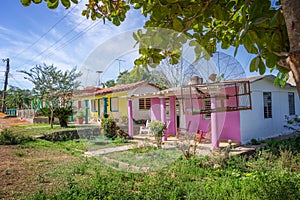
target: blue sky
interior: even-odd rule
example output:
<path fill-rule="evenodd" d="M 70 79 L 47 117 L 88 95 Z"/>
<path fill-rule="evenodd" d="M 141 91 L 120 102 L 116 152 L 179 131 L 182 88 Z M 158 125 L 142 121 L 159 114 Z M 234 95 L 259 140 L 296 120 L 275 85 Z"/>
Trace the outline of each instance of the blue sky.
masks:
<path fill-rule="evenodd" d="M 101 66 L 92 60 L 90 55 L 95 51 L 101 49 L 113 49 L 119 48 L 118 45 L 126 45 L 109 43 L 106 41 L 115 41 L 114 39 L 125 33 L 128 37 L 132 31 L 142 27 L 145 18 L 136 11 L 130 11 L 125 21 L 121 26 L 117 27 L 109 23 L 103 24 L 101 20 L 94 22 L 87 20 L 81 16 L 81 11 L 84 6 L 84 0 L 77 6 L 74 5 L 67 10 L 60 6 L 55 10 L 48 9 L 44 3 L 37 5 L 33 4 L 28 7 L 23 7 L 19 0 L 1 0 L 2 5 L 0 9 L 0 58 L 10 58 L 10 68 L 9 85 L 12 85 L 23 88 L 30 88 L 32 85 L 23 79 L 24 75 L 17 70 L 27 70 L 36 65 L 44 63 L 48 65 L 52 64 L 64 70 L 74 68 L 75 66 L 87 76 L 84 77 L 86 84 L 95 85 L 99 74 L 94 72 L 101 70 L 105 72 L 101 76 L 101 80 L 104 81 L 117 77 L 120 63 L 121 71 L 129 69 L 133 66 L 133 58 L 137 56 L 131 44 L 125 44 L 129 46 L 126 52 L 112 57 L 104 64 L 107 66 Z M 248 68 L 251 57 L 241 48 L 236 58 L 241 64 L 246 72 L 247 76 L 258 74 L 256 73 L 250 74 Z M 5 63 L 0 62 L 0 88 L 3 88 Z M 234 50 L 230 49 L 224 52 L 232 55 Z M 121 62 L 115 59 L 121 59 Z M 108 58 L 110 56 L 103 56 Z"/>

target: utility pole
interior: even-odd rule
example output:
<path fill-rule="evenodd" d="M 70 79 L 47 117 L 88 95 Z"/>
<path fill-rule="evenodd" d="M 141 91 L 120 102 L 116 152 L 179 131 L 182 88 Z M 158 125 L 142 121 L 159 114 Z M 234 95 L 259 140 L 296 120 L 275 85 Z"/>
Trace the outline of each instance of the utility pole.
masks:
<path fill-rule="evenodd" d="M 4 86 L 2 100 L 2 112 L 5 113 L 6 109 L 6 92 L 8 83 L 8 79 L 9 69 L 10 68 L 9 63 L 9 58 L 1 60 L 4 62 L 6 62 L 6 66 L 5 77 Z"/>
<path fill-rule="evenodd" d="M 95 72 L 99 74 L 99 77 L 98 86 L 101 87 L 101 74 L 104 72 L 102 70 L 99 70 Z"/>
<path fill-rule="evenodd" d="M 119 59 L 114 59 L 118 61 L 119 65 L 119 75 L 120 73 L 120 62 L 125 62 L 125 60 Z"/>

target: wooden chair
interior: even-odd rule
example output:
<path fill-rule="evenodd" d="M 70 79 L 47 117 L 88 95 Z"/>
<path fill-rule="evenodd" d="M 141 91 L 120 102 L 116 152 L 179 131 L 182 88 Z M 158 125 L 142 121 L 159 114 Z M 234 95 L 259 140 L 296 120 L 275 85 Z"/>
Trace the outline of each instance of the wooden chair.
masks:
<path fill-rule="evenodd" d="M 198 129 L 197 133 L 195 137 L 195 139 L 198 143 L 205 142 L 211 142 L 211 126 L 210 124 L 207 131 L 199 130 Z"/>

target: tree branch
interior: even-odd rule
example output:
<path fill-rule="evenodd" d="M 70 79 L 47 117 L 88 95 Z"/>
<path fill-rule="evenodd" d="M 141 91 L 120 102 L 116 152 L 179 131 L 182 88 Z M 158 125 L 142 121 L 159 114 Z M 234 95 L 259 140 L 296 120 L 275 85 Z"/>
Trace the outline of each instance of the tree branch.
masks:
<path fill-rule="evenodd" d="M 272 53 L 280 57 L 284 56 L 287 57 L 289 56 L 289 53 L 287 52 L 274 52 Z"/>
<path fill-rule="evenodd" d="M 187 23 L 187 24 L 186 28 L 181 32 L 184 33 L 189 30 L 193 20 L 197 18 L 202 14 L 203 14 L 203 12 L 207 9 L 208 5 L 212 2 L 212 0 L 208 0 L 205 4 L 203 8 L 201 9 L 199 13 L 198 13 L 194 16 L 188 19 L 183 21 L 183 23 Z"/>
<path fill-rule="evenodd" d="M 280 59 L 277 63 L 278 65 L 289 70 L 290 70 L 289 61 L 289 57 L 285 59 Z"/>

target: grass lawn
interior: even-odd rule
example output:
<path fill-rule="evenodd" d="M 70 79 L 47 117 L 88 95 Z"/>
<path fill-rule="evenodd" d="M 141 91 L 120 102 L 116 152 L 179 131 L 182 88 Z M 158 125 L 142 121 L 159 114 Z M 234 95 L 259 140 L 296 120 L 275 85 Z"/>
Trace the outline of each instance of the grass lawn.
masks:
<path fill-rule="evenodd" d="M 169 166 L 179 158 L 181 157 L 182 153 L 182 152 L 176 149 L 158 149 L 154 147 L 142 147 L 144 148 L 139 148 L 121 152 L 115 152 L 99 156 L 100 160 L 106 160 L 102 157 L 111 159 L 141 168 L 147 168 L 149 172 L 150 171 L 156 171 L 165 167 Z M 115 167 L 115 163 L 111 163 L 107 162 L 106 163 L 108 166 Z"/>
<path fill-rule="evenodd" d="M 234 156 L 227 159 L 218 157 L 195 157 L 189 160 L 177 155 L 172 162 L 157 170 L 149 173 L 132 173 L 116 170 L 108 166 L 100 158 L 84 157 L 83 152 L 86 148 L 86 141 L 80 140 L 57 142 L 44 141 L 39 139 L 16 145 L 0 145 L 0 199 L 20 198 L 25 199 L 221 199 L 295 199 L 299 199 L 300 195 L 300 137 L 279 141 L 269 141 L 266 148 L 257 151 L 253 156 Z M 161 160 L 172 159 L 169 154 L 153 148 L 144 148 L 129 151 L 125 154 L 111 154 L 106 156 L 141 166 L 159 165 Z M 136 156 L 136 160 L 131 158 Z"/>
<path fill-rule="evenodd" d="M 11 129 L 13 132 L 22 134 L 31 136 L 38 135 L 45 133 L 49 133 L 61 131 L 68 130 L 74 130 L 82 128 L 80 127 L 71 126 L 66 128 L 62 128 L 58 125 L 54 125 L 52 130 L 49 124 L 29 124 L 31 125 L 27 125 L 15 126 L 8 128 Z"/>

